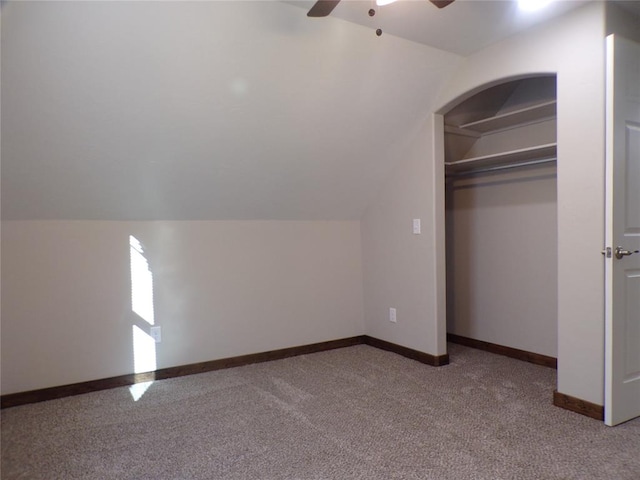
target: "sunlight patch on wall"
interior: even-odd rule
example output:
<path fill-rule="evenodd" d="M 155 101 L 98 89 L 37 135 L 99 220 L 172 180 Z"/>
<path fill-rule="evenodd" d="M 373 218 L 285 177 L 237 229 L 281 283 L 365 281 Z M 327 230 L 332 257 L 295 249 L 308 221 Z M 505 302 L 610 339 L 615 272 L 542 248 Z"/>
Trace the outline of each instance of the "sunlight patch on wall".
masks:
<path fill-rule="evenodd" d="M 141 244 L 134 236 L 130 236 L 130 255 L 131 277 L 132 299 L 132 310 L 151 325 L 154 325 L 153 288 L 153 277 L 146 258 Z"/>
<path fill-rule="evenodd" d="M 157 367 L 156 356 L 156 341 L 146 330 L 154 325 L 153 276 L 147 259 L 144 254 L 143 246 L 134 236 L 130 236 L 130 260 L 131 282 L 131 301 L 133 316 L 132 334 L 133 344 L 134 373 L 139 373 L 155 371 Z M 135 383 L 129 388 L 134 401 L 138 401 L 154 381 Z"/>
<path fill-rule="evenodd" d="M 156 368 L 156 349 L 155 340 L 148 334 L 136 325 L 133 325 L 134 362 L 134 373 L 140 373 L 154 371 Z"/>

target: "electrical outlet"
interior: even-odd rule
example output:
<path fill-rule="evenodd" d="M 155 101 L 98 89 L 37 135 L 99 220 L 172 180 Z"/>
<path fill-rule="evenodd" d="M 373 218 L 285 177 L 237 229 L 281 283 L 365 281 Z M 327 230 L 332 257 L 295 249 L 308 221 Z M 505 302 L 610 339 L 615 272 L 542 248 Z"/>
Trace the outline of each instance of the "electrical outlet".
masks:
<path fill-rule="evenodd" d="M 419 235 L 420 233 L 421 235 L 421 220 L 419 219 L 413 219 L 413 225 L 412 223 L 413 229 L 413 234 Z"/>
<path fill-rule="evenodd" d="M 154 326 L 150 328 L 150 335 L 155 341 L 155 343 L 161 343 L 161 327 L 159 326 Z"/>
<path fill-rule="evenodd" d="M 397 321 L 396 312 L 396 308 L 391 307 L 389 310 L 389 321 L 393 323 L 396 323 Z"/>

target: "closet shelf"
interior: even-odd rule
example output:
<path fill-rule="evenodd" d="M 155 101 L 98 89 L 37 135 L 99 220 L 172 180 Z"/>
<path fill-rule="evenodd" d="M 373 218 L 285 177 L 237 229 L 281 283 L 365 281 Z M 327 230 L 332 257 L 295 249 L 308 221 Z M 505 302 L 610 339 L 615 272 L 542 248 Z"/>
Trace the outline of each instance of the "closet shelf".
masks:
<path fill-rule="evenodd" d="M 538 122 L 554 118 L 556 115 L 556 100 L 541 103 L 502 114 L 468 123 L 461 125 L 458 128 L 463 131 L 468 130 L 482 134 L 494 132 L 501 130 Z"/>
<path fill-rule="evenodd" d="M 481 133 L 471 130 L 462 129 L 462 128 L 449 125 L 445 125 L 444 128 L 445 133 L 456 135 L 473 138 L 477 139 L 482 137 Z"/>
<path fill-rule="evenodd" d="M 482 156 L 450 162 L 445 162 L 447 172 L 451 173 L 455 173 L 482 168 L 514 164 L 550 158 L 555 158 L 557 143 L 551 143 L 542 145 Z"/>

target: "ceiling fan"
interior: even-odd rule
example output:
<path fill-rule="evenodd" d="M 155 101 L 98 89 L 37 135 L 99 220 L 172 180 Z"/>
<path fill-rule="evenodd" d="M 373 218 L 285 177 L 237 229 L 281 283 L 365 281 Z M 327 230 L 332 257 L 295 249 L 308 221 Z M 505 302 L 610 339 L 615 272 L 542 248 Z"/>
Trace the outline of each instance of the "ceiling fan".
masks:
<path fill-rule="evenodd" d="M 318 0 L 312 7 L 307 14 L 307 16 L 312 17 L 324 17 L 329 15 L 341 0 Z M 452 3 L 455 0 L 428 0 L 438 8 L 443 8 Z"/>

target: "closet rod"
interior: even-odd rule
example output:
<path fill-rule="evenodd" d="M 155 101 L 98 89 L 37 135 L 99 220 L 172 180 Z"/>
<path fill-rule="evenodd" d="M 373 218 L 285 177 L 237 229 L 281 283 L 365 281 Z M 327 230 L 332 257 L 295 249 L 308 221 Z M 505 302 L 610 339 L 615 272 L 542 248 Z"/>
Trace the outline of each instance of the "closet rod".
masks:
<path fill-rule="evenodd" d="M 556 156 L 549 158 L 536 160 L 503 165 L 491 167 L 472 169 L 461 172 L 451 173 L 446 176 L 464 176 L 476 174 L 481 173 L 497 171 L 509 169 L 535 165 L 556 162 L 557 160 Z"/>

